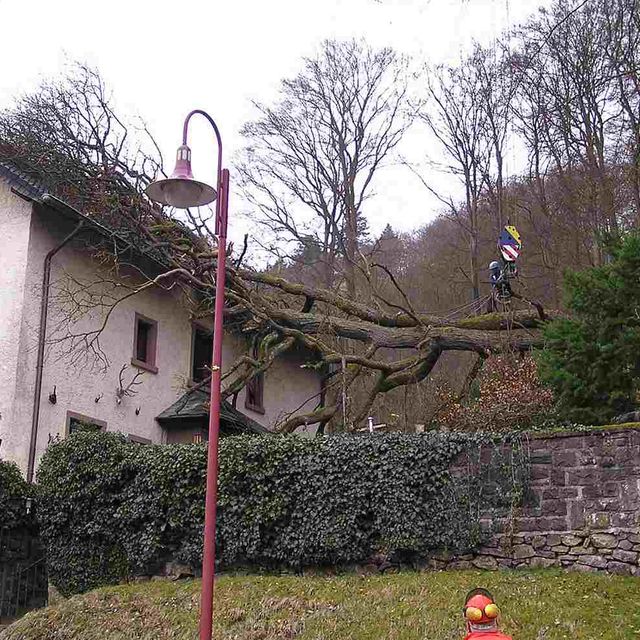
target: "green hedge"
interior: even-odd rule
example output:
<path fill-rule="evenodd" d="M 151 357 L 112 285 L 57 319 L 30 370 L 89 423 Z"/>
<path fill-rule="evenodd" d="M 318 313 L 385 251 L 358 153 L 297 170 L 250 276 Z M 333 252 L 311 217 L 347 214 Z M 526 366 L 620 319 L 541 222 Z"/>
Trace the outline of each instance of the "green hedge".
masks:
<path fill-rule="evenodd" d="M 479 542 L 479 514 L 492 507 L 507 508 L 521 496 L 526 474 L 525 453 L 511 442 L 507 449 L 517 457 L 512 465 L 501 442 L 489 436 L 458 434 L 339 436 L 311 439 L 289 436 L 246 436 L 223 439 L 220 446 L 218 558 L 222 566 L 248 566 L 265 569 L 359 562 L 378 552 L 415 558 L 437 548 L 468 549 Z M 201 563 L 206 447 L 201 445 L 145 446 L 130 444 L 121 435 L 79 433 L 49 447 L 38 471 L 40 528 L 47 545 L 51 579 L 66 595 L 141 574 L 151 574 L 171 559 L 197 566 Z M 448 469 L 464 450 L 473 472 L 452 477 Z"/>
<path fill-rule="evenodd" d="M 29 498 L 32 493 L 32 488 L 23 478 L 17 465 L 11 462 L 4 461 L 0 460 L 0 528 L 12 529 L 24 526 L 31 520 L 27 517 L 25 498 Z"/>

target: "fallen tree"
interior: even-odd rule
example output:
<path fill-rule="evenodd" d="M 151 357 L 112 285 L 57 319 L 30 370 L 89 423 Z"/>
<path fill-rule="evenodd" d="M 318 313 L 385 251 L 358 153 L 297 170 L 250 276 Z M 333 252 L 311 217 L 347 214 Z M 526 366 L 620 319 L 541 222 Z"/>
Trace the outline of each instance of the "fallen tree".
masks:
<path fill-rule="evenodd" d="M 22 99 L 14 109 L 0 114 L 0 157 L 46 185 L 50 191 L 101 224 L 102 232 L 111 236 L 92 247 L 110 268 L 99 282 L 71 282 L 60 294 L 69 321 L 59 339 L 67 345 L 66 354 L 72 358 L 81 350 L 109 364 L 100 347 L 100 337 L 114 309 L 126 299 L 150 287 L 182 287 L 191 301 L 193 317 L 211 316 L 213 308 L 217 239 L 208 226 L 209 210 L 187 211 L 185 220 L 147 201 L 143 191 L 158 170 L 152 137 L 149 154 L 139 144 L 133 151 L 126 145 L 131 132 L 111 109 L 102 81 L 96 72 L 81 65 L 70 83 L 44 86 L 36 97 Z M 507 351 L 524 352 L 541 344 L 540 328 L 546 318 L 541 308 L 483 315 L 453 320 L 417 311 L 390 271 L 360 255 L 360 279 L 365 285 L 360 296 L 347 295 L 347 284 L 328 290 L 243 266 L 247 243 L 227 268 L 226 319 L 229 327 L 249 337 L 247 352 L 230 365 L 224 376 L 224 397 L 231 397 L 258 375 L 268 370 L 281 352 L 301 346 L 308 357 L 304 366 L 322 371 L 324 386 L 314 411 L 284 416 L 276 428 L 282 432 L 291 432 L 301 425 L 328 423 L 339 415 L 346 394 L 357 384 L 366 390 L 348 416 L 342 411 L 343 428 L 350 429 L 366 418 L 378 395 L 427 378 L 443 353 L 450 351 L 468 351 L 483 355 Z M 136 268 L 137 280 L 123 283 L 120 272 L 130 266 L 119 247 L 124 246 L 152 259 L 154 272 Z M 381 295 L 370 275 L 380 267 L 398 295 L 392 300 Z M 76 330 L 76 321 L 89 311 L 101 309 L 104 321 L 92 329 Z M 389 350 L 402 353 L 402 357 L 389 357 Z M 206 379 L 194 389 L 208 384 Z"/>

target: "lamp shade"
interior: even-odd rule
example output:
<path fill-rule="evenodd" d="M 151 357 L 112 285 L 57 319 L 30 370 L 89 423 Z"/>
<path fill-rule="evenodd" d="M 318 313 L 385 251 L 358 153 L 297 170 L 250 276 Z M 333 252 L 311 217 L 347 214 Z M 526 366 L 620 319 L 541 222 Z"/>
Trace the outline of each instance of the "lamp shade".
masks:
<path fill-rule="evenodd" d="M 216 190 L 208 184 L 195 180 L 192 173 L 191 164 L 191 150 L 187 145 L 183 145 L 178 148 L 175 169 L 169 178 L 156 181 L 150 184 L 145 190 L 148 197 L 155 202 L 180 208 L 196 207 L 208 204 L 214 201 L 217 196 Z"/>

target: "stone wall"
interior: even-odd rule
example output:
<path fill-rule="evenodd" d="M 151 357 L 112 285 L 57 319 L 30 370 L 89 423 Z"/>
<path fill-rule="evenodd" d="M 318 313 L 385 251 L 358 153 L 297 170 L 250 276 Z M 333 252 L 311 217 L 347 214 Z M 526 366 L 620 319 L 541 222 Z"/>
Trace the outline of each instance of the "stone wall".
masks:
<path fill-rule="evenodd" d="M 587 431 L 533 438 L 530 442 L 531 478 L 530 494 L 524 507 L 507 517 L 483 519 L 483 527 L 491 532 L 489 541 L 474 554 L 451 558 L 442 553 L 429 561 L 433 568 L 480 568 L 487 569 L 529 567 L 561 567 L 582 571 L 603 570 L 620 574 L 640 576 L 640 427 L 629 426 L 613 430 Z"/>

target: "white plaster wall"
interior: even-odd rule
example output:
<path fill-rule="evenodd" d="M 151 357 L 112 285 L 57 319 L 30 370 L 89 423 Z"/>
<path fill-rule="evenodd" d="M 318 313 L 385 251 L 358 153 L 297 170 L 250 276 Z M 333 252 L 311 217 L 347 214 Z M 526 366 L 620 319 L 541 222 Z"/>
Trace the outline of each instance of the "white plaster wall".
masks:
<path fill-rule="evenodd" d="M 184 384 L 189 371 L 191 344 L 191 322 L 186 307 L 175 293 L 153 288 L 121 303 L 111 315 L 101 338 L 101 345 L 111 364 L 107 370 L 89 366 L 71 366 L 68 358 L 61 357 L 61 345 L 48 345 L 44 366 L 37 445 L 37 462 L 52 436 L 65 436 L 67 410 L 107 422 L 107 430 L 136 435 L 158 443 L 163 441 L 163 431 L 154 419 L 184 392 Z M 33 213 L 30 229 L 27 215 L 26 231 L 17 228 L 12 252 L 15 264 L 21 265 L 21 270 L 1 268 L 3 288 L 10 290 L 9 303 L 0 305 L 0 324 L 2 335 L 3 374 L 15 391 L 8 395 L 4 384 L 0 403 L 11 408 L 11 420 L 0 420 L 1 437 L 10 445 L 2 447 L 2 457 L 16 461 L 24 472 L 27 468 L 37 356 L 36 350 L 44 256 L 72 230 L 73 225 L 62 224 L 59 217 L 51 212 L 37 210 Z M 132 364 L 135 312 L 158 321 L 156 365 L 159 373 L 145 373 L 134 397 L 125 397 L 118 405 L 115 392 L 118 385 L 118 374 L 123 364 L 129 365 L 123 377 L 127 383 L 138 370 Z M 85 283 L 97 277 L 99 267 L 79 241 L 73 241 L 54 256 L 51 275 L 52 291 L 70 275 Z M 54 300 L 50 303 L 47 337 L 49 341 L 60 315 Z M 91 319 L 84 319 L 79 325 L 98 326 L 102 318 L 97 315 Z M 0 233 L 19 227 L 0 218 Z M 56 385 L 57 404 L 51 404 L 48 398 Z M 12 220 L 16 215 L 14 210 L 8 217 Z M 94 401 L 102 393 L 99 403 Z"/>
<path fill-rule="evenodd" d="M 191 353 L 191 323 L 188 311 L 177 292 L 169 292 L 156 287 L 148 289 L 120 303 L 110 316 L 100 339 L 101 348 L 109 360 L 109 366 L 105 372 L 100 365 L 91 367 L 91 360 L 78 366 L 69 366 L 69 358 L 60 355 L 66 344 L 52 345 L 48 350 L 44 369 L 38 447 L 38 456 L 45 450 L 50 435 L 65 436 L 67 410 L 107 422 L 107 431 L 117 431 L 145 438 L 157 443 L 163 442 L 163 431 L 154 418 L 183 394 L 189 370 Z M 124 396 L 119 404 L 116 398 L 119 372 L 124 364 L 128 365 L 122 377 L 127 384 L 139 370 L 132 363 L 136 312 L 157 321 L 156 373 L 145 371 L 133 397 Z M 55 256 L 52 274 L 53 283 L 60 283 L 70 275 L 85 282 L 100 275 L 94 259 L 74 243 Z M 103 318 L 103 314 L 95 314 L 87 324 L 93 327 L 99 326 Z M 54 337 L 56 309 L 49 327 L 49 339 Z M 57 404 L 51 404 L 47 398 L 56 385 Z M 43 228 L 36 236 L 50 239 L 52 234 Z"/>
<path fill-rule="evenodd" d="M 47 346 L 41 394 L 36 466 L 51 437 L 66 435 L 66 418 L 69 411 L 107 422 L 107 431 L 117 431 L 145 438 L 157 443 L 164 441 L 164 433 L 154 418 L 184 393 L 191 366 L 192 324 L 187 306 L 179 293 L 153 287 L 121 303 L 112 314 L 100 339 L 101 347 L 111 363 L 106 371 L 92 365 L 72 366 L 68 357 L 62 357 L 61 350 L 69 344 Z M 31 205 L 5 191 L 0 189 L 0 232 L 10 250 L 0 252 L 0 272 L 3 300 L 0 306 L 0 363 L 4 384 L 0 385 L 0 436 L 3 440 L 0 456 L 16 461 L 26 472 L 32 419 L 32 407 L 36 373 L 37 341 L 44 256 L 73 229 L 73 223 L 63 223 L 57 214 L 37 208 L 31 214 Z M 272 427 L 283 414 L 300 408 L 311 410 L 317 405 L 320 382 L 317 373 L 299 368 L 303 358 L 293 353 L 277 361 L 265 375 L 264 414 L 246 410 L 244 390 L 238 397 L 237 408 L 266 427 Z M 51 277 L 52 290 L 46 339 L 51 340 L 61 316 L 55 301 L 55 290 L 71 276 L 82 282 L 94 281 L 100 274 L 100 267 L 84 246 L 84 240 L 74 240 L 53 257 Z M 145 373 L 134 397 L 125 397 L 118 405 L 115 394 L 120 368 L 126 363 L 125 381 L 130 380 L 137 370 L 132 364 L 135 312 L 153 319 L 158 322 L 156 365 L 159 373 Z M 225 335 L 223 354 L 224 369 L 228 368 L 245 348 L 246 340 L 236 335 Z M 103 321 L 100 313 L 81 320 L 75 328 L 99 325 Z M 56 405 L 48 401 L 55 385 L 57 400 Z"/>
<path fill-rule="evenodd" d="M 27 270 L 31 212 L 31 205 L 11 192 L 9 186 L 0 180 L 0 236 L 2 240 L 0 247 L 0 440 L 0 458 L 12 460 L 20 460 L 26 457 L 29 444 L 29 433 L 23 429 L 23 425 L 17 423 L 14 414 L 16 403 L 16 395 L 19 391 L 16 374 L 18 367 L 20 336 Z"/>
<path fill-rule="evenodd" d="M 277 360 L 267 372 L 265 376 L 264 393 L 264 405 L 265 413 L 262 421 L 258 420 L 267 427 L 272 427 L 287 414 L 294 412 L 310 412 L 318 405 L 320 390 L 320 379 L 318 374 L 312 370 L 300 368 L 305 360 L 299 355 L 294 352 L 285 357 Z M 247 415 L 251 415 L 250 410 L 244 408 L 244 398 L 240 407 Z"/>

